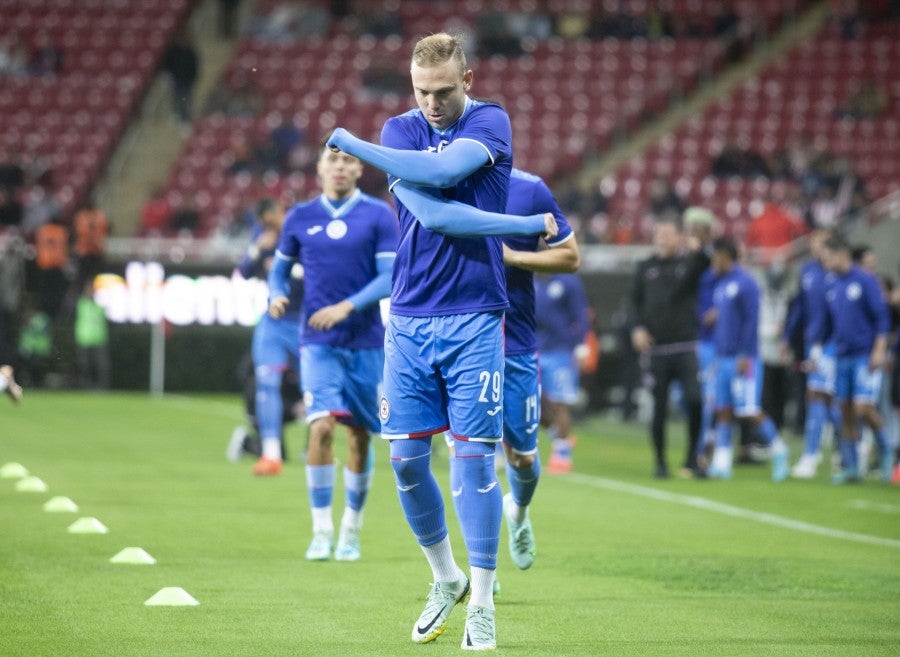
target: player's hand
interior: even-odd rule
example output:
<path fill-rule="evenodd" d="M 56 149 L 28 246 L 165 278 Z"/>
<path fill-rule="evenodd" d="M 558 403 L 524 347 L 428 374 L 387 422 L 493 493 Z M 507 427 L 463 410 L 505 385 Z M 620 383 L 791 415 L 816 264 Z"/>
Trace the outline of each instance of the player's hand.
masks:
<path fill-rule="evenodd" d="M 887 363 L 886 350 L 878 346 L 876 346 L 870 355 L 869 364 L 869 371 L 874 372 L 883 368 L 884 368 Z"/>
<path fill-rule="evenodd" d="M 308 320 L 308 324 L 311 328 L 322 331 L 326 331 L 330 329 L 338 323 L 346 319 L 354 311 L 354 306 L 349 301 L 345 300 L 336 304 L 324 307 L 313 313 Z"/>
<path fill-rule="evenodd" d="M 552 239 L 558 235 L 558 226 L 555 218 L 552 213 L 544 213 L 544 230 L 541 235 L 543 239 L 548 240 Z"/>
<path fill-rule="evenodd" d="M 338 152 L 344 150 L 343 146 L 345 145 L 348 138 L 353 136 L 345 129 L 338 127 L 333 132 L 327 141 L 326 146 L 333 152 Z"/>
<path fill-rule="evenodd" d="M 742 376 L 748 375 L 750 371 L 750 359 L 745 357 L 738 357 L 736 366 L 737 368 L 737 373 Z"/>
<path fill-rule="evenodd" d="M 715 308 L 711 308 L 704 313 L 701 319 L 705 326 L 711 326 L 715 324 L 717 320 L 717 311 Z"/>
<path fill-rule="evenodd" d="M 271 299 L 269 307 L 269 315 L 276 319 L 280 318 L 284 315 L 289 302 L 289 298 L 282 296 Z"/>
<path fill-rule="evenodd" d="M 782 339 L 779 343 L 779 359 L 781 363 L 786 364 L 791 363 L 792 359 L 790 348 L 787 342 Z"/>
<path fill-rule="evenodd" d="M 640 353 L 645 353 L 653 346 L 654 340 L 648 331 L 642 327 L 637 327 L 632 332 L 631 336 L 633 348 Z"/>

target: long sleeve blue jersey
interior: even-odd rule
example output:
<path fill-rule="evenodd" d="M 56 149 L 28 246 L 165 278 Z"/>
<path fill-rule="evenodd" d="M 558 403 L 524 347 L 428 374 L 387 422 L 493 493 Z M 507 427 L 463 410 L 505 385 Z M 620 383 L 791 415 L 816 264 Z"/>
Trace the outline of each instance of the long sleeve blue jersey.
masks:
<path fill-rule="evenodd" d="M 853 264 L 847 273 L 835 275 L 834 282 L 825 293 L 828 310 L 825 333 L 826 338 L 835 342 L 837 357 L 851 357 L 868 355 L 871 351 L 877 336 L 888 334 L 890 321 L 888 307 L 878 280 L 872 275 Z"/>
<path fill-rule="evenodd" d="M 758 353 L 758 330 L 760 297 L 758 285 L 752 276 L 741 266 L 735 265 L 731 270 L 718 278 L 714 293 L 714 303 L 717 313 L 713 336 L 717 356 L 755 357 Z"/>

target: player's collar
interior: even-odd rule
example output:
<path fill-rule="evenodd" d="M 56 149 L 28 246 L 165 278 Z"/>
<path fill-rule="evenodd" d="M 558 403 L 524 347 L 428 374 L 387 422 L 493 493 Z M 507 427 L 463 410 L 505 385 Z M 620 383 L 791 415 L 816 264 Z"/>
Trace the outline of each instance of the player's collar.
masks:
<path fill-rule="evenodd" d="M 465 106 L 463 112 L 454 124 L 442 130 L 436 128 L 430 124 L 428 124 L 434 134 L 442 136 L 451 136 L 452 134 L 458 126 L 460 122 L 470 109 L 475 103 L 467 94 Z"/>
<path fill-rule="evenodd" d="M 319 197 L 320 202 L 332 218 L 335 219 L 349 212 L 354 207 L 361 197 L 361 191 L 358 187 L 350 196 L 345 199 L 338 201 L 334 201 L 330 199 L 323 193 Z"/>

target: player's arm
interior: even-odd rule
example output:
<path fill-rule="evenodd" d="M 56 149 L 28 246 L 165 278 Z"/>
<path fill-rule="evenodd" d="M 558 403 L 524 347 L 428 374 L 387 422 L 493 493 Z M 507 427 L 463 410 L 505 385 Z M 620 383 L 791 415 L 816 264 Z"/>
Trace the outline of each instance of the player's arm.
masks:
<path fill-rule="evenodd" d="M 310 316 L 307 324 L 312 328 L 322 331 L 328 330 L 338 323 L 344 320 L 354 312 L 368 307 L 389 296 L 391 289 L 391 280 L 395 253 L 379 254 L 376 258 L 377 275 L 360 290 L 351 296 L 335 304 L 321 308 Z"/>
<path fill-rule="evenodd" d="M 395 177 L 416 185 L 443 188 L 452 187 L 483 166 L 491 162 L 491 154 L 480 142 L 468 139 L 459 139 L 437 153 L 411 150 L 402 150 L 374 144 L 358 138 L 342 128 L 336 128 L 326 143 L 329 148 L 347 153 Z"/>
<path fill-rule="evenodd" d="M 887 362 L 887 342 L 890 329 L 890 314 L 888 306 L 877 279 L 873 275 L 864 287 L 868 305 L 874 318 L 875 338 L 870 356 L 869 367 L 872 372 L 883 367 Z"/>
<path fill-rule="evenodd" d="M 395 182 L 391 189 L 398 199 L 416 218 L 427 229 L 443 234 L 456 237 L 478 237 L 514 235 L 523 236 L 539 234 L 550 240 L 557 235 L 558 229 L 555 217 L 550 213 L 537 214 L 524 216 L 487 212 L 466 204 L 436 196 L 425 189 L 401 180 Z"/>
<path fill-rule="evenodd" d="M 580 264 L 580 256 L 576 238 L 573 232 L 564 242 L 555 243 L 548 248 L 535 251 L 525 251 L 512 249 L 505 242 L 503 246 L 504 265 L 541 273 L 573 273 L 577 271 Z"/>
<path fill-rule="evenodd" d="M 743 286 L 736 301 L 738 305 L 737 312 L 739 319 L 738 330 L 738 370 L 741 375 L 749 373 L 750 355 L 756 352 L 757 348 L 759 313 L 759 294 L 757 289 L 747 286 Z"/>
<path fill-rule="evenodd" d="M 643 270 L 645 265 L 641 262 L 635 272 L 630 296 L 632 310 L 635 322 L 631 332 L 632 345 L 637 352 L 644 353 L 648 351 L 652 346 L 654 342 L 653 338 L 646 327 L 646 319 L 643 307 L 644 303 L 644 281 Z"/>
<path fill-rule="evenodd" d="M 281 251 L 276 250 L 274 261 L 268 277 L 269 297 L 269 314 L 276 319 L 283 316 L 289 303 L 290 272 L 296 260 L 285 255 Z"/>

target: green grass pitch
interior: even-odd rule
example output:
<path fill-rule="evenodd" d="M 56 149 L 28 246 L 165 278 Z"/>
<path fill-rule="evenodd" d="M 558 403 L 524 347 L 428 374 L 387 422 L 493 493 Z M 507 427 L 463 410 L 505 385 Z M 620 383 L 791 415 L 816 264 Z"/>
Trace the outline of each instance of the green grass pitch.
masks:
<path fill-rule="evenodd" d="M 413 645 L 409 637 L 431 575 L 400 511 L 384 444 L 378 441 L 376 470 L 363 533 L 363 560 L 357 563 L 305 563 L 310 520 L 300 455 L 303 430 L 290 429 L 291 463 L 279 478 L 260 479 L 250 476 L 250 460 L 235 465 L 223 457 L 230 430 L 243 419 L 238 398 L 27 392 L 22 406 L 0 405 L 0 463 L 20 462 L 49 486 L 47 493 L 16 492 L 14 479 L 0 479 L 0 656 L 74 656 L 431 656 L 459 654 L 464 612 L 456 609 L 445 634 L 432 645 Z M 836 656 L 900 655 L 900 489 L 871 481 L 848 487 L 830 486 L 824 469 L 818 481 L 771 484 L 766 467 L 738 467 L 732 481 L 651 480 L 649 450 L 644 428 L 595 419 L 579 425 L 575 476 L 543 476 L 532 510 L 539 555 L 531 571 L 519 572 L 510 563 L 503 530 L 498 571 L 503 590 L 497 602 L 498 652 L 512 656 Z M 145 607 L 144 601 L 166 586 L 181 586 L 201 603 L 195 607 Z M 108 560 L 122 548 L 139 545 L 159 561 L 151 566 L 110 564 Z M 66 528 L 80 516 L 95 516 L 110 529 L 106 535 L 71 535 Z M 70 496 L 81 508 L 77 514 L 43 512 L 42 503 L 56 495 Z M 452 508 L 447 510 L 457 560 L 465 566 L 465 554 Z M 671 431 L 671 465 L 677 465 L 683 431 L 676 424 Z M 446 491 L 446 453 L 434 460 L 438 477 Z M 339 482 L 335 495 L 341 508 L 343 491 Z"/>

